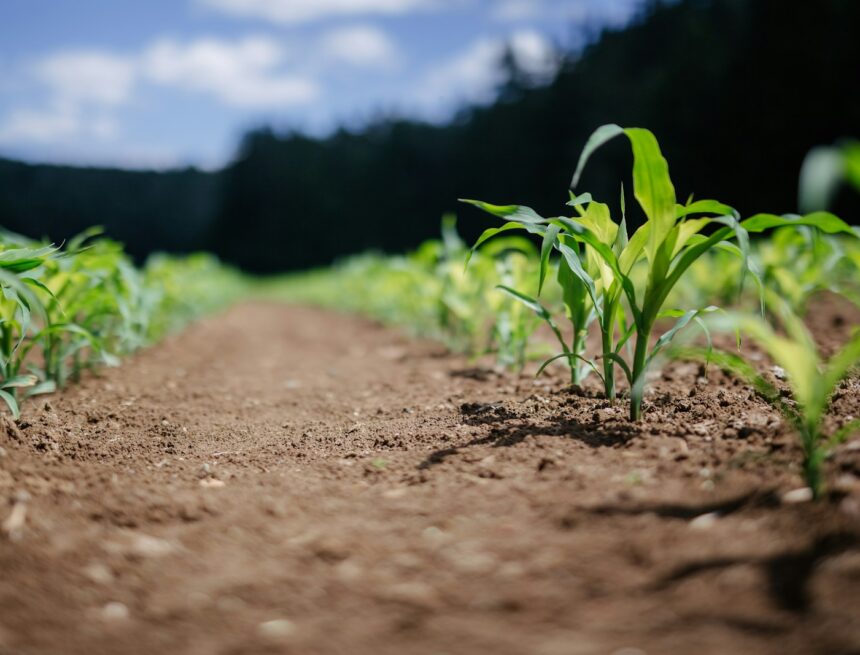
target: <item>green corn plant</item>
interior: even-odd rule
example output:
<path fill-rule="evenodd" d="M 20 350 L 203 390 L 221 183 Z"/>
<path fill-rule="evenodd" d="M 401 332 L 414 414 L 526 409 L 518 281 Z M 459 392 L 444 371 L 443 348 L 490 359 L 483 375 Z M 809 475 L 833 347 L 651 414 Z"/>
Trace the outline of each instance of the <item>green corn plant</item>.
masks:
<path fill-rule="evenodd" d="M 46 301 L 47 321 L 34 336 L 29 347 L 41 351 L 43 362 L 40 376 L 62 386 L 70 379 L 77 379 L 84 369 L 104 364 L 117 365 L 119 355 L 128 353 L 141 343 L 135 340 L 128 341 L 129 318 L 124 311 L 129 294 L 123 278 L 132 267 L 120 245 L 104 238 L 88 244 L 90 238 L 98 235 L 99 230 L 92 229 L 70 240 L 60 256 L 50 262 L 42 273 L 45 288 L 49 295 Z M 141 323 L 146 319 L 141 317 L 137 320 Z"/>
<path fill-rule="evenodd" d="M 797 228 L 778 228 L 767 242 L 762 243 L 755 254 L 764 284 L 787 302 L 797 314 L 805 315 L 810 297 L 821 291 L 844 293 L 856 285 L 858 270 L 846 252 L 847 243 L 856 239 L 852 236 L 839 238 L 822 234 L 816 228 L 804 226 Z"/>
<path fill-rule="evenodd" d="M 415 334 L 439 340 L 452 350 L 473 357 L 494 354 L 498 366 L 517 369 L 532 355 L 527 346 L 537 323 L 531 313 L 506 296 L 494 292 L 496 285 L 524 285 L 535 278 L 535 245 L 520 237 L 500 238 L 473 255 L 468 276 L 463 269 L 463 261 L 469 251 L 457 233 L 454 215 L 443 217 L 442 238 L 425 241 L 414 252 L 395 256 L 367 253 L 343 260 L 328 268 L 280 277 L 258 285 L 258 293 L 279 299 L 320 305 L 337 310 L 362 313 L 387 323 L 405 327 Z"/>
<path fill-rule="evenodd" d="M 593 231 L 578 230 L 574 226 L 582 227 L 582 221 L 568 227 L 573 236 L 583 241 L 601 257 L 614 276 L 617 298 L 623 293 L 630 316 L 629 328 L 619 341 L 623 342 L 635 333 L 635 344 L 631 361 L 625 360 L 618 349 L 604 348 L 603 356 L 618 364 L 626 376 L 630 389 L 630 420 L 640 420 L 647 369 L 660 351 L 691 321 L 700 322 L 700 314 L 715 310 L 712 306 L 684 310 L 676 309 L 664 310 L 665 303 L 672 290 L 694 262 L 705 253 L 720 247 L 736 253 L 746 262 L 748 250 L 748 233 L 738 220 L 737 212 L 727 205 L 714 200 L 701 200 L 678 205 L 666 161 L 653 134 L 645 129 L 606 125 L 596 130 L 586 144 L 573 177 L 572 186 L 576 186 L 588 160 L 596 149 L 617 136 L 627 136 L 633 151 L 633 194 L 645 214 L 646 222 L 630 237 L 617 254 L 610 249 L 612 245 Z M 676 323 L 652 344 L 651 336 L 658 320 L 674 318 Z M 644 260 L 645 274 L 644 286 L 635 284 L 631 275 L 634 265 Z M 718 226 L 708 237 L 700 233 L 711 224 Z"/>
<path fill-rule="evenodd" d="M 819 211 L 805 216 L 780 216 L 761 213 L 743 221 L 732 207 L 714 200 L 701 200 L 678 204 L 667 163 L 652 132 L 641 128 L 623 128 L 612 124 L 599 127 L 586 142 L 571 184 L 575 187 L 589 158 L 599 147 L 617 136 L 626 136 L 633 150 L 633 193 L 647 221 L 628 238 L 626 220 L 615 223 L 606 205 L 593 201 L 589 193 L 572 197 L 570 203 L 579 215 L 575 217 L 544 218 L 529 208 L 517 205 L 499 206 L 472 200 L 465 201 L 506 220 L 504 225 L 484 231 L 475 247 L 502 232 L 517 229 L 541 236 L 543 245 L 540 266 L 540 281 L 544 279 L 551 249 L 557 250 L 590 299 L 601 333 L 604 389 L 610 400 L 615 394 L 612 372 L 615 364 L 621 369 L 629 384 L 631 420 L 640 420 L 647 368 L 675 335 L 692 321 L 702 324 L 700 315 L 714 311 L 712 306 L 684 309 L 664 309 L 669 295 L 695 262 L 707 253 L 719 250 L 738 256 L 742 264 L 738 281 L 739 289 L 747 275 L 757 279 L 757 271 L 749 266 L 749 235 L 778 227 L 812 225 L 830 234 L 851 229 L 834 215 Z M 652 342 L 652 334 L 658 322 L 674 318 L 674 325 Z M 634 338 L 633 352 L 625 359 L 623 350 Z M 571 358 L 578 355 L 563 353 L 557 357 Z"/>
<path fill-rule="evenodd" d="M 118 362 L 118 357 L 150 343 L 167 329 L 235 298 L 245 283 L 239 276 L 210 257 L 167 258 L 150 264 L 142 271 L 134 266 L 119 244 L 99 237 L 100 231 L 93 228 L 72 239 L 62 248 L 42 243 L 0 230 L 0 397 L 16 419 L 20 414 L 20 400 L 39 393 L 48 393 L 78 376 L 83 369 Z"/>
<path fill-rule="evenodd" d="M 542 237 L 539 259 L 537 297 L 522 290 L 503 283 L 498 288 L 528 309 L 547 324 L 562 349 L 561 353 L 546 360 L 539 370 L 539 374 L 552 362 L 562 358 L 569 366 L 572 385 L 581 384 L 591 370 L 597 370 L 593 362 L 584 356 L 589 326 L 600 312 L 595 293 L 590 293 L 579 276 L 575 274 L 566 258 L 558 258 L 556 278 L 566 318 L 571 326 L 567 338 L 555 320 L 552 312 L 538 298 L 543 290 L 549 269 L 551 255 L 558 242 L 561 227 L 540 216 L 530 208 L 515 205 L 499 206 L 475 200 L 461 199 L 461 201 L 475 206 L 507 221 L 502 227 L 486 229 L 473 246 L 467 259 L 468 267 L 474 254 L 491 239 L 508 230 L 522 230 Z M 569 205 L 576 206 L 590 201 L 590 196 L 585 195 L 580 198 L 571 197 Z M 613 388 L 611 376 L 603 375 L 604 383 Z M 587 264 L 597 273 L 594 260 Z"/>
<path fill-rule="evenodd" d="M 860 241 L 853 235 L 831 235 L 809 226 L 775 228 L 768 239 L 751 242 L 748 266 L 756 271 L 765 287 L 775 290 L 799 315 L 805 315 L 809 300 L 819 292 L 828 291 L 856 297 L 860 288 L 860 260 L 857 256 Z M 748 306 L 758 301 L 751 292 L 740 299 L 737 294 L 737 282 L 742 270 L 742 262 L 736 257 L 723 251 L 710 252 L 693 265 L 670 297 L 670 304 L 679 305 L 713 302 L 721 305 Z"/>
<path fill-rule="evenodd" d="M 860 420 L 851 421 L 830 435 L 824 433 L 824 421 L 833 392 L 853 367 L 860 364 L 860 329 L 855 330 L 851 338 L 828 361 L 822 357 L 812 337 L 801 320 L 782 299 L 769 292 L 768 305 L 778 318 L 783 330 L 778 332 L 760 316 L 745 314 L 727 314 L 712 321 L 712 327 L 739 332 L 755 341 L 765 350 L 773 362 L 784 370 L 791 390 L 791 400 L 786 400 L 775 386 L 759 373 L 753 365 L 739 353 L 710 349 L 706 351 L 689 347 L 679 348 L 673 356 L 709 361 L 737 375 L 752 385 L 760 395 L 773 404 L 783 415 L 798 435 L 803 453 L 802 468 L 804 479 L 816 498 L 823 492 L 823 463 L 834 447 L 846 439 L 852 432 L 860 427 Z"/>
<path fill-rule="evenodd" d="M 482 250 L 482 256 L 492 258 L 495 265 L 495 276 L 489 281 L 502 293 L 490 294 L 485 298 L 491 315 L 490 346 L 487 351 L 495 353 L 497 365 L 518 371 L 522 370 L 531 357 L 528 348 L 531 337 L 538 325 L 539 320 L 530 308 L 508 294 L 507 290 L 511 288 L 527 288 L 533 284 L 533 267 L 531 263 L 536 255 L 536 249 L 529 240 L 518 237 L 510 237 L 496 240 Z"/>
<path fill-rule="evenodd" d="M 708 250 L 719 246 L 732 249 L 743 256 L 746 245 L 746 232 L 738 227 L 737 217 L 732 209 L 715 201 L 700 201 L 684 206 L 677 205 L 665 161 L 652 134 L 646 130 L 609 125 L 598 129 L 587 142 L 574 176 L 574 187 L 592 151 L 613 137 L 623 133 L 629 137 L 634 149 L 634 194 L 649 220 L 632 235 L 628 236 L 622 201 L 622 219 L 620 223 L 613 222 L 608 205 L 593 201 L 590 194 L 572 196 L 570 202 L 579 216 L 545 219 L 529 208 L 518 206 L 498 206 L 478 201 L 466 200 L 482 209 L 508 220 L 503 226 L 485 231 L 475 246 L 503 231 L 519 228 L 542 236 L 540 279 L 544 279 L 551 249 L 561 254 L 559 283 L 565 288 L 566 305 L 578 308 L 570 315 L 581 320 L 573 326 L 574 335 L 588 328 L 588 315 L 593 313 L 601 333 L 604 392 L 612 400 L 616 394 L 614 372 L 616 364 L 624 372 L 630 387 L 632 420 L 640 419 L 646 367 L 676 333 L 711 307 L 681 312 L 677 310 L 662 311 L 666 296 L 694 260 Z M 651 347 L 649 341 L 655 322 L 668 317 L 676 318 L 676 324 Z M 633 271 L 643 260 L 649 263 L 646 288 L 637 294 Z M 624 359 L 622 351 L 635 332 L 637 338 L 632 363 Z M 710 222 L 722 223 L 724 227 L 709 238 L 698 234 Z M 737 229 L 741 234 L 741 248 L 724 243 Z M 569 348 L 555 358 L 581 358 L 580 351 Z M 718 214 L 712 218 L 687 219 L 693 214 Z M 597 370 L 592 361 L 585 360 L 593 370 Z M 538 302 L 534 311 L 542 311 Z"/>
<path fill-rule="evenodd" d="M 530 339 L 537 327 L 538 318 L 527 307 L 513 299 L 499 304 L 492 332 L 492 340 L 497 362 L 500 366 L 521 372 L 529 358 L 528 348 Z M 496 289 L 505 290 L 519 286 L 524 283 L 516 273 L 524 268 L 511 265 L 519 256 L 512 254 L 498 261 L 497 270 L 500 282 Z"/>
<path fill-rule="evenodd" d="M 29 340 L 40 324 L 46 324 L 47 312 L 38 292 L 44 285 L 36 278 L 32 276 L 34 271 L 40 270 L 58 251 L 53 247 L 32 247 L 21 238 L 9 233 L 1 233 L 0 238 L 0 316 L 0 396 L 16 419 L 20 414 L 18 396 L 22 391 L 27 394 L 42 393 L 51 390 L 50 385 L 40 381 L 38 376 L 22 371 L 27 356 Z"/>

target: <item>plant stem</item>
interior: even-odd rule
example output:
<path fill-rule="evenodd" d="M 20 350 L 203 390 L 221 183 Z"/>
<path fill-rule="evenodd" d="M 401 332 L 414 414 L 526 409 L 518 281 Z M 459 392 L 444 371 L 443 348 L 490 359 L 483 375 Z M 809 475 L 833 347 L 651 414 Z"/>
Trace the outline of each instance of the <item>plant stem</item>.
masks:
<path fill-rule="evenodd" d="M 813 494 L 813 498 L 818 499 L 822 491 L 822 466 L 825 455 L 824 449 L 819 446 L 820 437 L 816 429 L 807 426 L 801 435 L 804 453 L 803 471 L 804 479 L 811 490 Z"/>
<path fill-rule="evenodd" d="M 616 395 L 614 369 L 615 363 L 611 358 L 606 356 L 607 353 L 613 352 L 613 328 L 611 324 L 609 326 L 601 325 L 602 346 L 603 351 L 604 390 L 607 398 L 612 404 L 617 396 Z"/>
<path fill-rule="evenodd" d="M 645 374 L 645 369 L 649 346 L 651 326 L 647 326 L 646 330 L 637 331 L 637 336 L 633 359 L 630 416 L 630 421 L 639 421 L 641 418 L 641 409 L 643 396 L 644 382 L 642 378 Z"/>
<path fill-rule="evenodd" d="M 11 342 L 11 330 L 7 325 L 3 324 L 0 328 L 0 346 L 5 364 L 2 374 L 4 379 L 12 376 L 11 373 L 12 366 L 11 357 L 11 351 L 12 347 Z"/>
<path fill-rule="evenodd" d="M 574 355 L 581 355 L 585 349 L 585 340 L 588 333 L 582 330 L 575 329 L 570 351 Z M 584 377 L 584 374 L 580 367 L 579 362 L 574 356 L 569 361 L 571 372 L 571 381 L 572 385 L 580 385 Z"/>

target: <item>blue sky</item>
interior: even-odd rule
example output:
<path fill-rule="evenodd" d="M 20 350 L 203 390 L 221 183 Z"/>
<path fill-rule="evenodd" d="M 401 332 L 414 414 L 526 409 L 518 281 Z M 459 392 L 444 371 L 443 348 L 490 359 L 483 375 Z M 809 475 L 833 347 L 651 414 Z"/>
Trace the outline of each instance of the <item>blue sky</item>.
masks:
<path fill-rule="evenodd" d="M 28 160 L 138 168 L 188 165 L 215 168 L 229 161 L 244 130 L 263 124 L 321 134 L 339 124 L 358 125 L 381 113 L 396 113 L 442 121 L 463 103 L 487 101 L 499 77 L 495 65 L 505 43 L 510 43 L 522 65 L 538 74 L 551 72 L 553 44 L 572 44 L 579 27 L 624 23 L 641 0 L 4 0 L 0 28 L 0 155 Z"/>

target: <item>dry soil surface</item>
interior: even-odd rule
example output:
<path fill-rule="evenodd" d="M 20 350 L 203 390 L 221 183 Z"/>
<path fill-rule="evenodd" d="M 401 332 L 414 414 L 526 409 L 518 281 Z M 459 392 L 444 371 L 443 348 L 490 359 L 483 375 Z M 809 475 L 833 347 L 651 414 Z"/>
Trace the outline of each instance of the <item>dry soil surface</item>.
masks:
<path fill-rule="evenodd" d="M 568 390 L 561 370 L 545 378 L 501 374 L 367 320 L 310 309 L 252 302 L 197 323 L 184 332 L 51 398 L 30 403 L 21 422 L 0 425 L 0 653 L 249 653 L 625 655 L 759 653 L 860 654 L 860 438 L 843 445 L 828 464 L 829 496 L 819 503 L 803 502 L 795 440 L 763 400 L 719 371 L 679 362 L 654 375 L 642 424 L 628 423 L 623 401 L 613 406 L 598 397 L 594 385 Z M 836 393 L 832 428 L 860 414 L 860 382 L 854 377 Z M 858 318 L 827 315 L 819 328 L 837 338 Z"/>

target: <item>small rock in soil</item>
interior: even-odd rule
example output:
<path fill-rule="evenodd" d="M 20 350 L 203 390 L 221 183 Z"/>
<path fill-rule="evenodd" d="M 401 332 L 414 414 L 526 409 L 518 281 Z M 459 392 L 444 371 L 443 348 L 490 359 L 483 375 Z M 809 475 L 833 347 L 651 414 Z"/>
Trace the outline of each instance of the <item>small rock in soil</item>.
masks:
<path fill-rule="evenodd" d="M 133 557 L 146 558 L 156 558 L 164 556 L 173 552 L 174 548 L 171 543 L 163 539 L 143 534 L 133 534 L 125 537 L 124 542 L 109 544 L 107 549 L 117 552 L 123 553 Z"/>
<path fill-rule="evenodd" d="M 807 487 L 803 487 L 784 493 L 781 498 L 782 502 L 786 504 L 796 504 L 810 502 L 813 498 L 813 493 L 811 488 Z"/>
<path fill-rule="evenodd" d="M 695 530 L 707 530 L 711 528 L 716 524 L 720 517 L 719 512 L 712 512 L 700 515 L 690 521 L 689 528 Z"/>
<path fill-rule="evenodd" d="M 258 634 L 265 638 L 275 640 L 281 640 L 292 636 L 295 632 L 295 624 L 290 620 L 282 618 L 268 621 L 259 624 L 257 628 Z"/>
<path fill-rule="evenodd" d="M 98 562 L 94 562 L 84 568 L 83 572 L 93 583 L 105 585 L 110 584 L 114 581 L 114 576 L 109 567 L 102 563 Z"/>
<path fill-rule="evenodd" d="M 106 604 L 101 611 L 101 617 L 106 621 L 114 622 L 127 620 L 130 614 L 127 606 L 120 602 L 113 601 Z"/>

